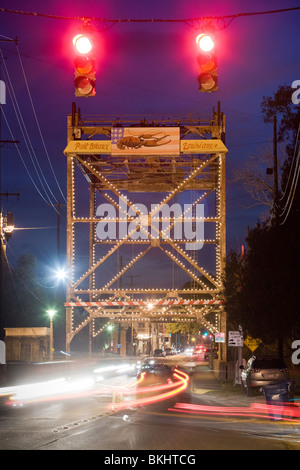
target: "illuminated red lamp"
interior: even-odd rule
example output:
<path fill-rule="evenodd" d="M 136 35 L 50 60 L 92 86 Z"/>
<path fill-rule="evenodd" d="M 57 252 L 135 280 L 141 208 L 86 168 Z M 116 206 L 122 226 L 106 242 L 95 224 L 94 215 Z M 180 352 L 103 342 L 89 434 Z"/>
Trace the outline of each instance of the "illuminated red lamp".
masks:
<path fill-rule="evenodd" d="M 73 43 L 77 52 L 81 54 L 86 54 L 90 53 L 93 47 L 92 41 L 87 35 L 81 34 L 77 34 L 73 39 Z"/>
<path fill-rule="evenodd" d="M 200 52 L 197 59 L 199 66 L 199 74 L 198 79 L 200 92 L 212 92 L 218 90 L 218 80 L 217 59 L 215 51 L 215 42 L 214 38 L 212 34 L 202 33 L 197 36 L 196 41 L 200 49 Z"/>
<path fill-rule="evenodd" d="M 209 52 L 212 51 L 215 45 L 213 36 L 209 34 L 203 33 L 202 33 L 197 36 L 196 41 L 201 51 L 205 52 Z"/>
<path fill-rule="evenodd" d="M 85 25 L 82 29 L 81 33 L 76 35 L 73 39 L 73 43 L 76 53 L 74 61 L 75 71 L 75 78 L 74 82 L 75 86 L 75 96 L 84 97 L 95 96 L 95 83 L 96 79 L 95 72 L 95 57 L 93 41 L 93 30 L 91 26 Z"/>

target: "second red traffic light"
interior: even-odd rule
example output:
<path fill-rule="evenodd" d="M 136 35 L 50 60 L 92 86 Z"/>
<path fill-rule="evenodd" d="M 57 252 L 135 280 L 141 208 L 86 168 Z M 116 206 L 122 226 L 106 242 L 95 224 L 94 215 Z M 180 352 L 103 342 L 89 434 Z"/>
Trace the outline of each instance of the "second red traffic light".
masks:
<path fill-rule="evenodd" d="M 212 92 L 218 90 L 218 80 L 217 59 L 215 51 L 215 43 L 214 36 L 210 33 L 202 33 L 197 36 L 196 41 L 199 47 L 200 51 L 197 59 L 199 66 L 199 74 L 198 79 L 200 92 Z"/>

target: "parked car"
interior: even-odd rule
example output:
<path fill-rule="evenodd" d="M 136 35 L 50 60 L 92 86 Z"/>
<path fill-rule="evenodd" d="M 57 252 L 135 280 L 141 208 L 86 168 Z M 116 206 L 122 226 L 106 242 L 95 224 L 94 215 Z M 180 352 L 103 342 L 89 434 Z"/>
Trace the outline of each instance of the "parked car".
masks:
<path fill-rule="evenodd" d="M 211 353 L 211 348 L 205 348 L 204 355 L 204 359 L 206 360 L 210 357 Z"/>
<path fill-rule="evenodd" d="M 155 357 L 161 357 L 163 356 L 163 352 L 162 349 L 155 349 L 153 355 Z"/>
<path fill-rule="evenodd" d="M 269 384 L 280 381 L 290 380 L 290 374 L 284 362 L 279 357 L 260 357 L 252 356 L 248 361 L 245 367 L 240 366 L 241 372 L 241 376 L 242 390 L 247 393 L 248 396 L 252 396 L 254 392 Z"/>
<path fill-rule="evenodd" d="M 190 346 L 186 348 L 185 347 L 184 353 L 188 355 L 189 356 L 195 355 L 194 354 L 194 347 L 190 347 Z"/>
<path fill-rule="evenodd" d="M 166 356 L 171 355 L 175 355 L 177 353 L 175 348 L 171 347 L 173 348 L 166 348 L 164 352 Z"/>

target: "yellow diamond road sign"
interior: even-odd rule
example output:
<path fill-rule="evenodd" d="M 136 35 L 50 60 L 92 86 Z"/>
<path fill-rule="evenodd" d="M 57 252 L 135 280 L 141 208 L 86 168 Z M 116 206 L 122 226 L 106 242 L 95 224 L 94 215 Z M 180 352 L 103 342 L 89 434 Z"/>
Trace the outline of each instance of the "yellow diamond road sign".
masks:
<path fill-rule="evenodd" d="M 259 339 L 257 338 L 255 339 L 250 337 L 250 336 L 246 336 L 248 337 L 244 340 L 244 343 L 252 352 L 259 347 L 259 345 L 263 342 Z"/>

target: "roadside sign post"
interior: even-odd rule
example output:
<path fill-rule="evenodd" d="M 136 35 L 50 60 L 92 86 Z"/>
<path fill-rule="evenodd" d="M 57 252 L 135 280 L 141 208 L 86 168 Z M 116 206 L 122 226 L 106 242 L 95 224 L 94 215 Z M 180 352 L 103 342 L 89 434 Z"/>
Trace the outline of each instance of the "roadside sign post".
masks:
<path fill-rule="evenodd" d="M 232 346 L 238 348 L 237 352 L 238 352 L 235 366 L 235 370 L 234 385 L 240 385 L 241 383 L 241 373 L 240 366 L 242 363 L 242 350 L 244 342 L 243 339 L 243 334 L 241 329 L 237 330 L 239 331 L 229 331 L 228 334 L 228 346 Z"/>

